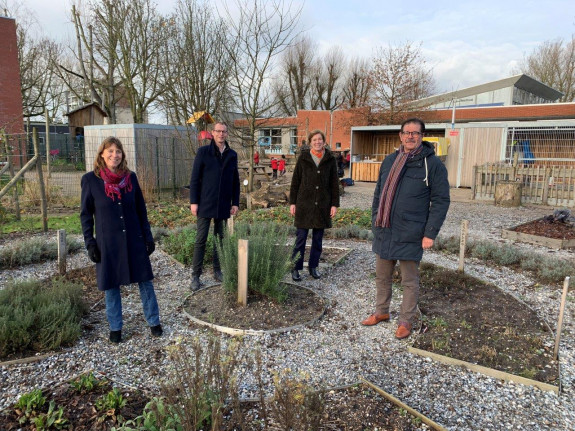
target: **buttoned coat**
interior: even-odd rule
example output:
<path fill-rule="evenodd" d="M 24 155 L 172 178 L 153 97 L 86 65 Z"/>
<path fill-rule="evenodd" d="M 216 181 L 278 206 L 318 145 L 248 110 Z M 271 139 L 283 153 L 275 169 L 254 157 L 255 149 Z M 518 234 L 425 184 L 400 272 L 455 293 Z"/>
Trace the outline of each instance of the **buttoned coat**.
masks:
<path fill-rule="evenodd" d="M 103 180 L 96 176 L 94 172 L 89 172 L 82 176 L 81 183 L 81 223 L 86 247 L 96 243 L 101 253 L 101 262 L 96 264 L 98 290 L 106 290 L 133 283 L 151 280 L 154 276 L 145 243 L 153 241 L 144 198 L 135 173 L 131 171 L 130 178 L 132 185 L 132 190 L 128 192 L 121 188 L 121 200 L 116 195 L 114 200 L 106 195 Z"/>
<path fill-rule="evenodd" d="M 372 244 L 372 249 L 380 258 L 388 260 L 401 260 L 420 261 L 423 255 L 422 240 L 424 236 L 431 239 L 435 240 L 444 221 L 450 204 L 449 186 L 446 167 L 435 154 L 432 144 L 423 140 L 423 150 L 413 158 L 408 160 L 402 171 L 392 203 L 390 218 L 390 227 L 386 228 L 374 226 L 379 206 L 381 192 L 398 152 L 388 155 L 381 164 L 372 204 L 372 226 L 374 237 Z"/>
<path fill-rule="evenodd" d="M 239 206 L 240 189 L 237 154 L 226 142 L 224 152 L 220 153 L 219 149 L 213 140 L 210 144 L 199 148 L 193 165 L 190 182 L 190 204 L 198 204 L 198 217 L 220 219 L 226 219 L 230 217 L 231 206 Z"/>
<path fill-rule="evenodd" d="M 293 174 L 290 190 L 290 204 L 296 205 L 296 209 L 294 225 L 298 228 L 307 229 L 317 229 L 330 228 L 332 224 L 330 213 L 331 207 L 339 207 L 340 202 L 336 160 L 332 153 L 326 149 L 324 155 L 317 167 L 309 151 L 303 151 L 297 161 Z"/>

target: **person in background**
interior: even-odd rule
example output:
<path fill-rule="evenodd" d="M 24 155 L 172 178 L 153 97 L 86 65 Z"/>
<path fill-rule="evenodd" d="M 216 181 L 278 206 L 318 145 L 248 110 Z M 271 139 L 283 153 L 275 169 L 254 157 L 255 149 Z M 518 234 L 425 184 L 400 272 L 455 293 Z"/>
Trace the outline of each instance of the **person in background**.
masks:
<path fill-rule="evenodd" d="M 272 177 L 274 178 L 272 179 L 277 179 L 278 164 L 278 160 L 274 157 L 272 157 L 270 163 L 273 173 Z"/>
<path fill-rule="evenodd" d="M 254 166 L 259 166 L 260 156 L 258 151 L 256 150 L 254 153 Z"/>
<path fill-rule="evenodd" d="M 445 219 L 450 203 L 450 194 L 447 171 L 443 163 L 435 154 L 433 144 L 422 140 L 426 129 L 424 122 L 416 117 L 403 121 L 399 135 L 401 142 L 399 150 L 387 156 L 382 162 L 374 194 L 372 208 L 372 222 L 374 237 L 371 248 L 376 254 L 376 297 L 375 312 L 360 323 L 366 326 L 371 326 L 390 319 L 389 311 L 392 294 L 392 276 L 397 262 L 399 261 L 403 291 L 403 298 L 400 310 L 398 326 L 395 335 L 399 340 L 409 336 L 416 316 L 419 291 L 419 263 L 422 259 L 423 251 L 431 248 Z"/>
<path fill-rule="evenodd" d="M 331 227 L 332 223 L 331 219 L 335 216 L 340 203 L 339 198 L 339 184 L 337 174 L 336 160 L 332 153 L 325 147 L 325 135 L 319 130 L 314 130 L 308 134 L 308 141 L 311 147 L 309 151 L 303 150 L 297 161 L 293 174 L 290 190 L 290 213 L 295 219 L 294 223 L 297 229 L 292 258 L 299 256 L 292 271 L 292 279 L 299 282 L 301 278 L 299 271 L 303 269 L 304 254 L 309 229 L 312 229 L 312 242 L 309 263 L 309 272 L 314 279 L 319 279 L 322 275 L 317 271 L 322 250 L 322 241 L 325 228 Z"/>
<path fill-rule="evenodd" d="M 285 155 L 282 154 L 280 161 L 279 159 L 278 167 L 279 175 L 282 176 L 285 174 L 286 170 L 285 166 L 286 164 L 286 159 Z"/>
<path fill-rule="evenodd" d="M 89 257 L 96 265 L 98 289 L 105 292 L 106 313 L 110 328 L 109 340 L 115 344 L 121 341 L 123 324 L 120 286 L 134 283 L 138 283 L 145 318 L 153 336 L 161 336 L 163 332 L 160 322 L 159 309 L 152 281 L 153 274 L 149 256 L 156 249 L 147 216 L 145 201 L 135 173 L 131 172 L 127 165 L 125 153 L 121 141 L 114 137 L 107 137 L 98 148 L 93 171 L 81 176 L 81 224 L 85 243 Z"/>
<path fill-rule="evenodd" d="M 214 224 L 214 235 L 220 242 L 224 234 L 224 227 L 227 219 L 238 212 L 239 208 L 240 188 L 237 153 L 231 148 L 226 140 L 228 133 L 227 123 L 217 122 L 212 130 L 213 138 L 210 144 L 199 148 L 195 158 L 190 181 L 190 208 L 193 215 L 197 217 L 197 230 L 193 256 L 193 267 L 191 287 L 192 291 L 200 290 L 201 286 L 200 277 L 203 271 L 203 263 L 210 224 L 213 218 Z M 217 251 L 214 243 L 213 262 L 214 279 L 219 282 L 224 280 Z"/>

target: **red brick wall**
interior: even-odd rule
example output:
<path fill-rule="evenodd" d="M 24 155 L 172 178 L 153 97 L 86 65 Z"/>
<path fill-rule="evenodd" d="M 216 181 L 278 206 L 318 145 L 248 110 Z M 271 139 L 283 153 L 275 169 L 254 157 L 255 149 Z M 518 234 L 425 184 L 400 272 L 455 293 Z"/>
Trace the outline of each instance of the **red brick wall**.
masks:
<path fill-rule="evenodd" d="M 24 133 L 20 75 L 18 57 L 15 20 L 10 18 L 0 17 L 0 115 L 0 128 L 4 128 L 7 134 L 17 134 Z"/>

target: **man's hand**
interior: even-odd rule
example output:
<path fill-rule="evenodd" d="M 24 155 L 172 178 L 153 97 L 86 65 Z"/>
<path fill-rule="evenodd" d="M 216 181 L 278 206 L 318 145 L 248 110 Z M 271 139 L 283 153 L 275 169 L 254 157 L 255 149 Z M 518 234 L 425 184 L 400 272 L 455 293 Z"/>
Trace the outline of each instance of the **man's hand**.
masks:
<path fill-rule="evenodd" d="M 297 205 L 294 204 L 290 205 L 290 214 L 293 216 L 295 216 L 296 210 L 296 206 Z"/>
<path fill-rule="evenodd" d="M 191 204 L 190 207 L 191 213 L 195 216 L 197 216 L 198 210 L 198 204 Z"/>
<path fill-rule="evenodd" d="M 337 207 L 333 206 L 332 206 L 330 210 L 330 217 L 332 218 L 336 215 L 337 211 Z"/>
<path fill-rule="evenodd" d="M 231 215 L 233 216 L 237 214 L 239 210 L 239 207 L 237 206 L 232 206 L 230 212 Z"/>
<path fill-rule="evenodd" d="M 425 249 L 429 249 L 433 246 L 434 242 L 434 240 L 426 237 L 424 237 L 422 241 L 422 247 L 425 251 Z"/>

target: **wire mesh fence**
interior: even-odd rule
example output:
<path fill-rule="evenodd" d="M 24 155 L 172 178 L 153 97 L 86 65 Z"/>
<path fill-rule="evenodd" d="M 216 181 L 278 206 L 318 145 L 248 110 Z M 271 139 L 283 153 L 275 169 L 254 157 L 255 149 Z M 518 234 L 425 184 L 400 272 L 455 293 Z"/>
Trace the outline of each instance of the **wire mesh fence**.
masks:
<path fill-rule="evenodd" d="M 520 164 L 536 164 L 541 166 L 564 165 L 575 165 L 575 127 L 571 126 L 548 126 L 544 127 L 509 127 L 507 136 L 505 160 L 510 163 L 517 157 Z"/>
<path fill-rule="evenodd" d="M 77 211 L 80 205 L 81 177 L 88 171 L 92 170 L 97 151 L 102 139 L 89 138 L 73 140 L 61 135 L 50 136 L 50 150 L 46 149 L 46 139 L 37 139 L 37 145 L 42 168 L 41 174 L 35 165 L 22 174 L 21 169 L 35 156 L 32 135 L 22 135 L 0 136 L 0 208 L 2 212 L 15 215 L 21 213 L 40 214 L 42 198 L 41 177 L 44 185 L 48 214 L 66 209 Z M 195 151 L 187 138 L 175 136 L 152 136 L 144 134 L 121 138 L 129 168 L 136 173 L 147 202 L 156 202 L 160 200 L 171 200 L 186 196 L 185 187 L 189 182 Z M 5 188 L 9 182 L 15 183 L 9 190 Z M 19 174 L 20 178 L 14 182 L 13 178 Z"/>

